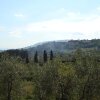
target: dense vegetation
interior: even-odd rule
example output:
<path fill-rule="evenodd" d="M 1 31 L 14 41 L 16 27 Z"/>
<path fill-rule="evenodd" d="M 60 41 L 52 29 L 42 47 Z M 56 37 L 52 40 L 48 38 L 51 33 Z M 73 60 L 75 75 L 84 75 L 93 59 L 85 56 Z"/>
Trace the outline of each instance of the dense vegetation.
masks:
<path fill-rule="evenodd" d="M 45 49 L 40 56 L 39 54 L 38 56 L 38 51 L 35 52 L 32 58 L 29 57 L 27 51 L 21 50 L 12 50 L 5 52 L 0 53 L 0 100 L 100 100 L 100 50 L 96 49 L 90 50 L 88 49 L 84 50 L 82 49 L 78 49 L 73 52 L 67 54 L 61 55 L 62 54 L 55 55 L 51 49 L 48 54 Z"/>
<path fill-rule="evenodd" d="M 90 50 L 95 49 L 99 49 L 100 51 L 100 39 L 95 39 L 91 40 L 75 40 L 65 41 L 67 40 L 63 41 L 55 41 L 47 42 L 35 45 L 34 47 L 34 45 L 27 48 L 26 48 L 28 51 L 30 56 L 35 54 L 34 53 L 35 51 L 39 51 L 37 52 L 41 54 L 45 49 L 48 53 L 50 50 L 53 50 L 53 52 L 60 53 L 69 53 L 76 50 L 77 49 L 81 48 L 82 49 L 89 49 Z"/>

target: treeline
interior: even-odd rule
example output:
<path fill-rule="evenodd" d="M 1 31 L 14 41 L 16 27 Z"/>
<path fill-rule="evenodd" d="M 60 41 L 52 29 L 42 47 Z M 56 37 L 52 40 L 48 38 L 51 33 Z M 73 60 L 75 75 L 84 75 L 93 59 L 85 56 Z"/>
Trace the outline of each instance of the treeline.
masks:
<path fill-rule="evenodd" d="M 29 63 L 30 59 L 29 55 L 27 50 L 21 49 L 22 50 L 16 49 L 10 49 L 12 50 L 7 50 L 0 53 L 0 57 L 1 56 L 5 54 L 9 55 L 9 56 L 13 57 L 17 58 L 15 57 L 20 57 L 21 59 L 27 63 Z M 42 58 L 43 62 L 47 62 L 48 60 L 49 58 L 49 60 L 53 60 L 54 56 L 52 49 L 49 54 L 48 54 L 46 50 L 45 51 L 44 49 Z M 34 56 L 33 59 L 34 57 L 34 62 L 37 63 L 41 62 L 39 61 L 40 55 L 39 56 L 37 51 L 36 51 L 33 56 Z"/>
<path fill-rule="evenodd" d="M 57 55 L 55 56 L 52 50 L 48 53 L 44 50 L 42 57 L 38 55 L 38 52 L 36 51 L 33 56 L 34 59 L 29 58 L 27 53 L 26 52 L 20 55 L 21 51 L 17 51 L 17 55 L 13 50 L 14 54 L 4 53 L 4 52 L 0 54 L 0 100 L 99 100 L 100 98 L 100 51 L 96 50 L 86 51 L 79 49 L 76 50 L 76 51 L 70 54 L 66 54 L 62 56 Z M 40 61 L 41 63 L 42 61 L 42 67 L 41 65 Z M 23 54 L 24 56 L 25 57 L 21 56 Z M 26 62 L 27 60 L 28 58 L 28 62 Z"/>
<path fill-rule="evenodd" d="M 0 57 L 5 55 L 9 55 L 9 57 L 13 57 L 14 58 L 19 57 L 24 60 L 26 60 L 27 63 L 28 57 L 29 59 L 28 52 L 26 50 L 22 49 L 21 50 L 17 49 L 11 49 L 9 50 L 3 51 L 0 53 Z"/>

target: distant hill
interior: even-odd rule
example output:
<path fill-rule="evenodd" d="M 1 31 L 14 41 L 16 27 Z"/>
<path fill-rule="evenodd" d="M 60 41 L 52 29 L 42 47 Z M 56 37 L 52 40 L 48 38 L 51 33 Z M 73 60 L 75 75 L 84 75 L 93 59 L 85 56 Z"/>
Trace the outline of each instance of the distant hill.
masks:
<path fill-rule="evenodd" d="M 3 50 L 0 50 L 1 53 Z"/>
<path fill-rule="evenodd" d="M 60 41 L 55 41 L 47 42 L 36 44 L 32 46 L 30 46 L 26 48 L 25 48 L 31 56 L 32 55 L 33 55 L 35 51 L 39 51 L 37 52 L 41 53 L 45 50 L 48 52 L 50 52 L 51 49 L 53 52 L 59 53 L 57 52 L 62 53 L 68 53 L 80 48 L 83 49 L 88 49 L 88 50 L 92 49 L 96 49 L 100 50 L 100 39 L 94 39 L 92 40 L 72 40 L 68 41 L 66 40 L 62 41 L 64 40 Z"/>
<path fill-rule="evenodd" d="M 19 57 L 24 58 L 28 55 L 26 54 L 29 54 L 29 57 L 34 57 L 34 52 L 35 54 L 36 50 L 41 57 L 43 55 L 43 51 L 46 50 L 49 54 L 52 49 L 53 53 L 58 54 L 62 54 L 60 55 L 64 54 L 65 56 L 65 53 L 70 53 L 76 50 L 77 49 L 90 50 L 97 49 L 95 50 L 100 50 L 100 39 L 94 39 L 92 40 L 74 40 L 66 41 L 68 40 L 55 41 L 47 42 L 39 43 L 31 46 L 25 47 L 27 48 L 18 49 L 4 50 L 5 51 L 0 50 L 0 54 L 6 53 L 4 52 L 11 54 L 9 55 L 17 56 L 21 56 Z"/>

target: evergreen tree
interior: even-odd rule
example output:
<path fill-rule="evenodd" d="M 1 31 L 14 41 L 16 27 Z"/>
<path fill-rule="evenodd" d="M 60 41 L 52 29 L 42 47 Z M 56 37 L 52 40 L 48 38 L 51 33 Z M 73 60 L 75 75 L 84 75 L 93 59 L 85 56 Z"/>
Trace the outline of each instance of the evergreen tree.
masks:
<path fill-rule="evenodd" d="M 45 49 L 44 52 L 43 56 L 44 62 L 47 62 L 47 53 Z"/>
<path fill-rule="evenodd" d="M 29 63 L 28 52 L 26 52 L 26 63 Z"/>
<path fill-rule="evenodd" d="M 38 63 L 38 53 L 37 50 L 34 56 L 34 62 L 37 63 Z"/>
<path fill-rule="evenodd" d="M 50 60 L 53 60 L 54 55 L 53 57 L 53 51 L 51 49 L 50 54 Z"/>

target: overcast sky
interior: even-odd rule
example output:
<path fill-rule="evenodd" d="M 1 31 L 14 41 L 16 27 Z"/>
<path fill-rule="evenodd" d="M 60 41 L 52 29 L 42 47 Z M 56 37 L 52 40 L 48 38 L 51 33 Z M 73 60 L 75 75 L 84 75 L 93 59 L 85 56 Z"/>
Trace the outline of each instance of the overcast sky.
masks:
<path fill-rule="evenodd" d="M 87 39 L 100 38 L 100 0 L 0 0 L 0 49 L 11 48 L 19 48 L 29 46 L 39 42 L 41 42 L 53 40 L 81 39 Z"/>

